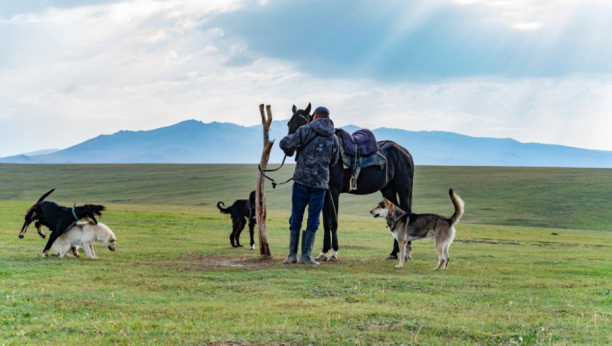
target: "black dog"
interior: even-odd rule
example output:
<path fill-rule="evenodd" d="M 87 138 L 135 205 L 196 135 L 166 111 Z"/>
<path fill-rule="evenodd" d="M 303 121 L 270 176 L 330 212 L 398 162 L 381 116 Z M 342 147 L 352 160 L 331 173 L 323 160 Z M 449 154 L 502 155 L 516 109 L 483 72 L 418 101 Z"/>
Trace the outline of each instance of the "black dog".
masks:
<path fill-rule="evenodd" d="M 41 228 L 44 225 L 52 231 L 48 241 L 43 251 L 43 256 L 47 257 L 47 254 L 55 240 L 64 232 L 73 226 L 76 221 L 83 219 L 92 224 L 98 224 L 95 215 L 102 216 L 102 212 L 107 208 L 101 205 L 93 205 L 89 204 L 82 206 L 71 208 L 62 207 L 55 203 L 50 201 L 43 200 L 52 193 L 55 189 L 53 189 L 44 195 L 26 212 L 24 223 L 18 238 L 23 238 L 31 222 L 36 220 L 35 225 L 39 234 L 42 238 L 46 237 Z"/>
<path fill-rule="evenodd" d="M 239 242 L 239 238 L 248 220 L 250 236 L 250 241 L 251 249 L 254 249 L 254 227 L 256 223 L 255 210 L 255 191 L 252 191 L 248 200 L 238 200 L 233 203 L 233 205 L 228 208 L 223 208 L 226 206 L 222 201 L 218 202 L 217 206 L 222 214 L 227 214 L 231 215 L 233 226 L 232 232 L 230 235 L 230 240 L 232 247 L 242 247 Z"/>

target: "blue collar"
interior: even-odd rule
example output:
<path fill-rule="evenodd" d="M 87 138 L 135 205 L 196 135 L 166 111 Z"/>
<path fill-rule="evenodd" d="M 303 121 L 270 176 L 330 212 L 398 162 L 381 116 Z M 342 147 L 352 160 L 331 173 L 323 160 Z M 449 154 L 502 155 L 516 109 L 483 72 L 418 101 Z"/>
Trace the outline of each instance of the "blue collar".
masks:
<path fill-rule="evenodd" d="M 79 219 L 76 214 L 75 212 L 76 204 L 75 202 L 72 209 L 72 213 L 76 221 L 79 221 Z"/>

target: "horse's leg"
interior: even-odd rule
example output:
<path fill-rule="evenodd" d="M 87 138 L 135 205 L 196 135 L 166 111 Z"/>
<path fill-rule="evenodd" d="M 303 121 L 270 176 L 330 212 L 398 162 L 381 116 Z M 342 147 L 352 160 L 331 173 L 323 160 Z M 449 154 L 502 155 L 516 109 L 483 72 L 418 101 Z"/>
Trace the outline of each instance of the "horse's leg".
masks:
<path fill-rule="evenodd" d="M 331 225 L 331 213 L 333 212 L 331 208 L 330 197 L 330 190 L 328 190 L 325 197 L 323 209 L 323 215 L 324 237 L 324 242 L 322 251 L 319 256 L 315 258 L 315 260 L 322 261 L 326 261 L 328 258 L 327 254 L 331 247 L 331 239 L 330 235 Z"/>
<path fill-rule="evenodd" d="M 399 205 L 401 209 L 411 214 L 412 190 L 412 175 L 407 172 L 405 176 L 400 183 L 399 179 L 396 175 L 396 186 L 397 194 L 399 198 Z M 405 257 L 407 257 L 403 260 L 411 260 L 411 252 L 412 250 L 411 241 L 408 241 L 406 246 Z"/>
<path fill-rule="evenodd" d="M 330 189 L 332 201 L 333 201 L 331 211 L 332 209 L 331 221 L 332 249 L 331 255 L 330 256 L 329 261 L 338 261 L 338 257 L 337 255 L 339 248 L 338 240 L 337 235 L 338 224 L 339 206 L 339 190 L 338 192 L 334 189 Z"/>
<path fill-rule="evenodd" d="M 395 188 L 395 184 L 391 183 L 390 183 L 382 189 L 381 190 L 382 196 L 393 203 L 393 204 L 398 205 L 396 189 Z M 387 259 L 392 260 L 398 259 L 397 255 L 400 250 L 398 243 L 396 239 L 394 239 L 394 242 L 392 251 L 388 257 L 387 258 Z"/>

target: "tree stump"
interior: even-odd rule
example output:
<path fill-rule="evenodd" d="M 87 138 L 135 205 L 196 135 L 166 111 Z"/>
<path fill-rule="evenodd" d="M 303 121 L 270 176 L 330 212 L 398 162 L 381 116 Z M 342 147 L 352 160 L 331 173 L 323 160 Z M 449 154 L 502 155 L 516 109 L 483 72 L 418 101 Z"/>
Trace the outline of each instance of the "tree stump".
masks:
<path fill-rule="evenodd" d="M 260 254 L 262 259 L 271 259 L 272 255 L 267 237 L 266 224 L 267 211 L 266 210 L 266 203 L 264 191 L 265 181 L 262 172 L 258 170 L 258 174 L 256 190 L 256 216 L 260 248 Z M 264 104 L 259 105 L 263 128 L 263 150 L 260 162 L 260 166 L 261 170 L 267 169 L 270 153 L 275 140 L 269 141 L 269 129 L 272 122 L 272 114 L 270 105 L 266 105 L 267 117 L 264 113 Z"/>

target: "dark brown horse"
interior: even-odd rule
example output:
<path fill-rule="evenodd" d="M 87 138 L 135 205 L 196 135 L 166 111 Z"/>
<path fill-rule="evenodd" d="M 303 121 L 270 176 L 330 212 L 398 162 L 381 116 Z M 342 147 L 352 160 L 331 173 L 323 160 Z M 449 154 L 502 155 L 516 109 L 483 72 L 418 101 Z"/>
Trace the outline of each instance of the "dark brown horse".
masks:
<path fill-rule="evenodd" d="M 343 169 L 342 160 L 330 168 L 330 181 L 323 208 L 324 226 L 324 243 L 322 252 L 316 260 L 324 260 L 337 261 L 337 254 L 339 247 L 337 238 L 339 199 L 340 193 L 349 193 L 359 195 L 366 195 L 380 191 L 385 198 L 391 201 L 402 209 L 410 213 L 411 209 L 414 166 L 412 156 L 407 150 L 396 143 L 390 141 L 378 142 L 387 160 L 387 169 L 382 169 L 375 166 L 362 168 L 357 183 L 357 190 L 348 192 L 351 175 L 350 169 Z M 310 122 L 314 116 L 310 114 L 311 104 L 304 110 L 298 110 L 294 104 L 293 109 L 293 115 L 288 124 L 289 135 L 296 132 L 299 127 Z M 398 243 L 394 240 L 394 247 L 387 259 L 396 259 L 399 251 Z M 411 243 L 409 241 L 407 251 L 408 258 L 410 255 Z M 326 256 L 330 249 L 332 250 L 331 256 Z"/>

